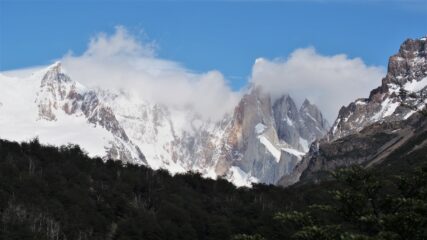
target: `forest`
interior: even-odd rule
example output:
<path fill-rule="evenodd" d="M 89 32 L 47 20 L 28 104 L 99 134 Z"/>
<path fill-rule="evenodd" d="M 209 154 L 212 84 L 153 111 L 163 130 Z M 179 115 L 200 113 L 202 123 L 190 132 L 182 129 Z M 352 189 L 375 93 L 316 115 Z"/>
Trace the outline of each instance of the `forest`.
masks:
<path fill-rule="evenodd" d="M 385 163 L 371 169 L 353 166 L 331 173 L 331 177 L 318 183 L 302 183 L 286 188 L 270 185 L 255 184 L 252 188 L 238 188 L 223 179 L 214 180 L 202 178 L 198 173 L 179 174 L 174 176 L 163 170 L 155 171 L 145 167 L 97 158 L 89 158 L 85 152 L 76 145 L 58 147 L 42 145 L 35 139 L 29 142 L 19 143 L 0 140 L 0 239 L 77 240 L 121 240 L 128 239 L 167 240 L 217 239 L 224 240 L 330 239 L 427 239 L 427 151 L 423 149 L 406 154 L 405 148 L 410 146 L 403 146 Z"/>

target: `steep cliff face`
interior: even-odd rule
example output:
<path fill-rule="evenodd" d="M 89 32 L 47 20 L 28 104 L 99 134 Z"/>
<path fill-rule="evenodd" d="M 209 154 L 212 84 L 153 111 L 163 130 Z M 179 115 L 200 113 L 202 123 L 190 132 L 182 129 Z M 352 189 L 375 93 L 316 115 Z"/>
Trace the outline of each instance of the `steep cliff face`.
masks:
<path fill-rule="evenodd" d="M 416 39 L 417 40 L 407 39 L 401 46 L 398 53 L 389 59 L 387 77 L 383 78 L 381 86 L 371 91 L 369 98 L 363 99 L 358 99 L 340 110 L 337 118 L 328 135 L 328 141 L 332 141 L 337 139 L 357 132 L 369 125 L 379 121 L 395 121 L 404 120 L 408 118 L 417 111 L 422 109 L 425 105 L 427 94 L 427 70 L 426 51 L 427 43 L 426 38 Z"/>
<path fill-rule="evenodd" d="M 225 160 L 228 164 L 221 162 L 218 166 L 217 170 L 221 171 L 225 166 L 230 165 L 236 166 L 258 179 L 262 182 L 266 182 L 270 183 L 274 178 L 276 168 L 280 159 L 280 155 L 279 140 L 277 136 L 276 127 L 272 114 L 271 100 L 269 96 L 263 93 L 260 88 L 254 88 L 249 94 L 245 95 L 239 104 L 236 108 L 230 127 L 226 133 L 227 142 L 226 143 L 230 153 Z"/>
<path fill-rule="evenodd" d="M 426 37 L 415 40 L 408 39 L 402 44 L 398 53 L 390 58 L 386 77 L 382 81 L 381 86 L 371 91 L 369 98 L 363 99 L 358 99 L 340 110 L 337 119 L 326 137 L 314 143 L 311 147 L 309 152 L 295 168 L 291 175 L 284 176 L 278 183 L 285 186 L 301 181 L 321 179 L 324 174 L 339 167 L 348 166 L 354 164 L 361 164 L 368 167 L 382 162 L 401 145 L 425 133 L 427 129 L 426 105 L 427 101 L 427 74 Z"/>
<path fill-rule="evenodd" d="M 225 154 L 226 158 L 221 159 L 217 166 L 218 173 L 228 166 L 237 166 L 245 172 L 265 183 L 275 183 L 278 179 L 284 175 L 290 174 L 296 163 L 300 161 L 302 157 L 308 149 L 308 144 L 326 133 L 328 127 L 326 122 L 316 107 L 306 100 L 299 111 L 292 98 L 288 95 L 283 96 L 272 103 L 270 95 L 257 86 L 252 91 L 244 96 L 236 109 L 229 129 L 226 130 L 226 145 L 231 154 Z M 317 119 L 307 114 L 315 114 Z M 308 108 L 313 111 L 309 113 Z"/>
<path fill-rule="evenodd" d="M 284 96 L 275 101 L 273 107 L 274 116 L 277 127 L 279 138 L 294 148 L 304 152 L 308 152 L 308 144 L 322 137 L 326 134 L 330 127 L 328 123 L 318 108 L 306 99 L 298 110 L 295 103 L 289 95 L 284 95 Z"/>
<path fill-rule="evenodd" d="M 414 139 L 418 139 L 427 134 L 427 118 L 425 114 L 419 113 L 414 113 L 408 120 L 384 122 L 378 122 L 368 126 L 361 131 L 336 140 L 331 142 L 324 142 L 318 145 L 313 145 L 313 147 L 304 159 L 296 168 L 292 174 L 283 177 L 279 182 L 280 185 L 287 186 L 292 184 L 298 181 L 303 183 L 307 181 L 319 181 L 323 180 L 329 176 L 330 171 L 340 167 L 347 167 L 355 164 L 359 164 L 366 167 L 370 167 L 384 162 L 402 146 L 409 143 Z M 427 141 L 422 141 L 417 145 L 413 145 L 408 151 L 400 154 L 405 155 L 414 149 L 427 146 Z"/>

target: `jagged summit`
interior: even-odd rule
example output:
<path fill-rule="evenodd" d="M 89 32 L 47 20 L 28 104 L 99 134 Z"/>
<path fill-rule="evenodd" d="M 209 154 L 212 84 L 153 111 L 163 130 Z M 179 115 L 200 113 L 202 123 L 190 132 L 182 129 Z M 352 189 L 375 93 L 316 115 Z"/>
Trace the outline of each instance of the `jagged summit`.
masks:
<path fill-rule="evenodd" d="M 56 71 L 58 73 L 62 71 L 62 65 L 61 61 L 57 61 L 47 67 L 47 70 L 50 71 Z"/>
<path fill-rule="evenodd" d="M 250 172 L 253 177 L 264 183 L 275 183 L 282 176 L 290 173 L 296 164 L 306 152 L 310 143 L 326 134 L 328 129 L 324 128 L 323 117 L 319 120 L 312 117 L 308 117 L 306 111 L 299 111 L 292 97 L 288 94 L 284 94 L 275 100 L 259 86 L 253 86 L 248 93 L 244 95 L 236 108 L 230 124 L 230 128 L 226 130 L 226 146 L 230 149 L 233 154 L 226 154 L 226 158 L 220 160 L 217 166 L 218 172 L 228 168 L 226 166 L 233 166 L 237 167 L 244 172 Z"/>
<path fill-rule="evenodd" d="M 311 106 L 312 105 L 310 101 L 306 98 L 305 98 L 301 106 L 301 108 L 303 108 L 307 106 Z"/>
<path fill-rule="evenodd" d="M 29 82 L 32 86 L 22 88 L 15 84 L 25 84 L 25 80 L 10 81 L 8 92 L 21 93 L 28 97 L 15 103 L 6 95 L 0 94 L 0 101 L 3 105 L 0 109 L 0 135 L 6 139 L 22 141 L 38 135 L 41 142 L 51 144 L 68 144 L 69 142 L 78 144 L 93 156 L 116 159 L 121 161 L 147 165 L 155 169 L 163 168 L 173 173 L 196 171 L 207 177 L 223 177 L 238 185 L 249 185 L 253 182 L 275 183 L 283 174 L 288 174 L 308 149 L 309 143 L 327 133 L 316 111 L 312 113 L 314 118 L 303 117 L 290 95 L 285 94 L 275 101 L 261 87 L 252 85 L 236 107 L 234 114 L 226 116 L 218 122 L 205 121 L 197 114 L 188 110 L 177 110 L 144 101 L 137 101 L 125 92 L 102 89 L 90 89 L 81 85 L 65 73 L 59 61 L 34 74 Z M 31 110 L 21 122 L 15 123 L 12 116 L 17 116 L 16 112 L 23 113 L 27 107 Z M 2 83 L 7 80 L 1 78 Z"/>
<path fill-rule="evenodd" d="M 44 71 L 44 76 L 42 81 L 48 80 L 65 81 L 71 81 L 71 79 L 67 76 L 65 74 L 62 69 L 62 65 L 60 61 L 58 61 L 45 68 L 47 69 L 42 70 L 43 73 Z"/>
<path fill-rule="evenodd" d="M 369 125 L 379 121 L 395 121 L 407 119 L 415 112 L 425 107 L 427 91 L 427 56 L 426 52 L 427 44 L 425 38 L 419 39 L 407 39 L 401 46 L 397 54 L 390 56 L 387 75 L 382 80 L 381 86 L 371 91 L 369 97 L 365 99 L 358 99 L 347 106 L 340 109 L 338 116 L 328 136 L 329 142 L 359 131 Z"/>

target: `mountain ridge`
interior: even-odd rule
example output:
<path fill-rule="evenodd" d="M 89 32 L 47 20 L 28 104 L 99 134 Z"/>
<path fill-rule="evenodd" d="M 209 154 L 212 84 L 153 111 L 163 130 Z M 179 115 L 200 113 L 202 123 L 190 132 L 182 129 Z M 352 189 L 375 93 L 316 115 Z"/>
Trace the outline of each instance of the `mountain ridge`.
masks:
<path fill-rule="evenodd" d="M 257 86 L 252 87 L 242 98 L 235 110 L 217 122 L 204 120 L 196 113 L 190 110 L 179 110 L 146 101 L 136 100 L 122 90 L 116 91 L 99 88 L 90 89 L 69 77 L 62 68 L 61 63 L 57 62 L 23 80 L 13 80 L 31 83 L 31 87 L 10 87 L 13 93 L 28 91 L 29 96 L 19 106 L 5 96 L 0 102 L 8 107 L 1 107 L 4 125 L 0 132 L 0 136 L 13 140 L 23 141 L 38 135 L 41 140 L 49 144 L 59 144 L 78 143 L 91 154 L 132 163 L 147 165 L 155 169 L 164 168 L 173 173 L 192 171 L 200 172 L 206 177 L 216 178 L 218 176 L 224 177 L 238 185 L 249 186 L 252 182 L 275 183 L 283 174 L 289 174 L 294 165 L 308 149 L 309 143 L 326 134 L 328 126 L 320 111 L 308 101 L 298 109 L 289 95 L 272 102 L 270 95 Z M 24 115 L 20 110 L 24 104 L 28 107 L 37 106 L 22 121 L 21 125 L 30 126 L 33 130 L 17 134 L 11 132 L 21 127 L 12 125 L 13 116 Z M 10 86 L 16 83 L 2 75 L 1 82 L 7 82 Z M 88 138 L 86 132 L 97 131 Z M 55 130 L 50 129 L 48 125 L 56 125 Z M 257 133 L 256 126 L 264 128 Z M 310 117 L 309 112 L 317 117 Z M 15 113 L 8 111 L 13 108 Z"/>

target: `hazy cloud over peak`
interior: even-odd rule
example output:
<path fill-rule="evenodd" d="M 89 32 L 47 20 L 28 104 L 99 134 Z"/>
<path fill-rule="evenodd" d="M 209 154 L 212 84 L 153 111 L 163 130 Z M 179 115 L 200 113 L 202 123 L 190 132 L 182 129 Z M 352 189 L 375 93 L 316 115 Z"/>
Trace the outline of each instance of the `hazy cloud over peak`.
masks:
<path fill-rule="evenodd" d="M 251 83 L 262 86 L 264 90 L 271 93 L 273 98 L 276 98 L 285 92 L 296 98 L 301 103 L 306 97 L 318 106 L 324 113 L 328 120 L 333 121 L 337 115 L 339 109 L 342 105 L 346 105 L 357 98 L 369 96 L 370 90 L 380 85 L 381 79 L 385 74 L 384 68 L 375 66 L 368 66 L 359 58 L 350 59 L 344 54 L 340 54 L 332 56 L 324 56 L 317 53 L 313 47 L 294 50 L 287 59 L 278 59 L 270 60 L 262 58 L 257 59 L 253 65 Z"/>
<path fill-rule="evenodd" d="M 218 120 L 222 118 L 225 113 L 233 111 L 241 96 L 252 84 L 262 86 L 265 91 L 271 93 L 273 100 L 288 92 L 300 104 L 306 98 L 319 107 L 329 121 L 334 121 L 340 107 L 348 104 L 357 98 L 367 97 L 372 89 L 380 85 L 381 79 L 385 74 L 385 68 L 376 66 L 368 66 L 359 58 L 350 58 L 344 54 L 329 56 L 319 54 L 313 47 L 297 49 L 286 58 L 270 59 L 260 58 L 256 59 L 252 67 L 252 72 L 247 85 L 237 92 L 232 90 L 227 80 L 222 73 L 216 70 L 200 73 L 189 70 L 177 62 L 163 59 L 156 55 L 156 45 L 152 42 L 141 41 L 129 32 L 126 28 L 118 26 L 113 34 L 99 33 L 90 40 L 86 51 L 80 55 L 67 54 L 61 60 L 66 71 L 72 78 L 88 87 L 98 87 L 115 90 L 126 90 L 130 95 L 142 100 L 164 105 L 178 109 L 192 109 L 206 119 Z M 20 70 L 13 73 L 28 72 L 28 70 Z"/>
<path fill-rule="evenodd" d="M 156 57 L 154 44 L 141 42 L 132 35 L 123 27 L 116 27 L 115 33 L 111 35 L 101 33 L 90 40 L 87 50 L 80 56 L 66 55 L 62 60 L 65 69 L 71 77 L 89 87 L 99 87 L 111 89 L 123 89 L 138 97 L 142 100 L 150 101 L 154 103 L 161 104 L 180 109 L 193 109 L 204 118 L 216 120 L 221 118 L 227 112 L 231 112 L 239 99 L 239 93 L 233 92 L 220 72 L 216 71 L 211 71 L 204 73 L 195 73 L 187 69 L 177 62 L 166 60 Z"/>

